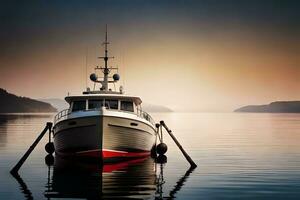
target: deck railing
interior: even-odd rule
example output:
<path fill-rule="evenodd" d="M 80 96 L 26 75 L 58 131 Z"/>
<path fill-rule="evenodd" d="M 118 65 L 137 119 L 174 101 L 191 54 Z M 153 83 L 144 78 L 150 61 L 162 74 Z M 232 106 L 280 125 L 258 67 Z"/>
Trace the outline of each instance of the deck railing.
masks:
<path fill-rule="evenodd" d="M 54 120 L 54 124 L 55 124 L 59 121 L 63 119 L 64 119 L 69 115 L 70 111 L 69 109 L 66 109 L 59 112 L 59 113 L 55 115 Z"/>
<path fill-rule="evenodd" d="M 145 119 L 151 123 L 151 124 L 155 126 L 155 122 L 151 116 L 146 112 L 142 110 L 138 110 L 138 114 L 137 112 L 138 116 L 139 116 Z"/>
<path fill-rule="evenodd" d="M 66 109 L 59 112 L 59 113 L 55 115 L 54 120 L 54 124 L 55 124 L 59 121 L 63 120 L 63 119 L 67 118 L 67 116 L 71 113 L 70 110 L 71 109 Z M 148 121 L 153 125 L 155 125 L 155 122 L 151 116 L 146 112 L 140 109 L 139 110 L 138 108 L 137 113 L 133 113 L 140 117 Z M 125 112 L 127 111 L 119 110 L 113 110 L 116 111 L 121 112 Z M 111 110 L 113 109 L 106 108 L 106 109 Z M 88 111 L 90 110 L 85 110 Z"/>

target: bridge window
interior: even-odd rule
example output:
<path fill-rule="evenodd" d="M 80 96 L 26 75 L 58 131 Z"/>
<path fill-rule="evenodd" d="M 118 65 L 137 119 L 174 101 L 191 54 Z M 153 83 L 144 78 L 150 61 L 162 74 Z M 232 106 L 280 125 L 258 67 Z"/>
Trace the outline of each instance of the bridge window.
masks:
<path fill-rule="evenodd" d="M 118 100 L 105 100 L 105 104 L 106 108 L 111 109 L 116 109 L 117 111 L 118 107 Z"/>
<path fill-rule="evenodd" d="M 103 100 L 101 99 L 97 99 L 99 100 L 89 100 L 88 105 L 88 109 L 100 109 L 103 105 Z"/>
<path fill-rule="evenodd" d="M 134 112 L 134 108 L 133 103 L 132 101 L 121 101 L 121 110 L 132 112 Z"/>
<path fill-rule="evenodd" d="M 72 112 L 86 110 L 86 100 L 82 100 L 78 101 L 74 101 L 73 103 Z"/>

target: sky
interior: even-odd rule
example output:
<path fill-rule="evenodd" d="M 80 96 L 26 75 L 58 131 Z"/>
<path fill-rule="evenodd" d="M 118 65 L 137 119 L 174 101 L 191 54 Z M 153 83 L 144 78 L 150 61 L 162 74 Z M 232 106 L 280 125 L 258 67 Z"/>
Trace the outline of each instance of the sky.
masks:
<path fill-rule="evenodd" d="M 68 92 L 72 95 L 79 94 L 86 88 L 86 80 L 90 88 L 94 85 L 88 80 L 89 74 L 94 72 L 94 67 L 104 65 L 97 57 L 103 55 L 103 42 L 105 35 L 105 24 L 108 24 L 109 54 L 115 58 L 109 62 L 110 66 L 118 67 L 121 78 L 120 84 L 124 86 L 126 93 L 141 96 L 143 101 L 152 104 L 163 105 L 177 111 L 227 112 L 242 106 L 252 104 L 263 104 L 280 100 L 300 100 L 300 0 L 266 0 L 262 1 L 252 0 L 193 0 L 118 0 L 96 1 L 43 1 L 1 1 L 0 6 L 0 87 L 18 95 L 36 98 L 64 98 Z M 87 61 L 87 75 L 86 72 L 86 57 Z"/>

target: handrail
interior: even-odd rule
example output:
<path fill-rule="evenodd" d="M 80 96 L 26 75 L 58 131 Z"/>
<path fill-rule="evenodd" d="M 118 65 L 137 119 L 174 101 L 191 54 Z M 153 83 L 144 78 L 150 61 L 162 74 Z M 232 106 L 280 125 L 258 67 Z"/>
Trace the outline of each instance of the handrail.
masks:
<path fill-rule="evenodd" d="M 70 111 L 69 113 L 69 109 L 65 109 L 59 112 L 59 113 L 55 115 L 54 120 L 54 124 L 56 124 L 56 122 L 57 122 L 63 118 L 64 118 L 69 115 Z"/>
<path fill-rule="evenodd" d="M 138 116 L 139 116 L 145 119 L 151 123 L 151 124 L 155 126 L 155 122 L 153 118 L 146 112 L 140 109 L 138 109 Z"/>
<path fill-rule="evenodd" d="M 55 115 L 54 120 L 54 124 L 55 124 L 59 121 L 66 118 L 70 113 L 70 109 L 66 109 L 59 112 L 59 113 Z M 148 121 L 153 125 L 155 125 L 155 122 L 151 116 L 146 112 L 140 109 L 138 109 L 136 114 L 140 117 Z M 106 109 L 111 110 L 122 112 L 126 112 L 126 111 L 111 109 L 106 107 Z M 87 111 L 89 110 L 84 110 Z"/>

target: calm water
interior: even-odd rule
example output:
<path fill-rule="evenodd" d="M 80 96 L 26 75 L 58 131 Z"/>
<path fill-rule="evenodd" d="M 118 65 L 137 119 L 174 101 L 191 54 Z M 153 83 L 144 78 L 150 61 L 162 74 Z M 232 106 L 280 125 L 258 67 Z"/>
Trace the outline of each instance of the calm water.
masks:
<path fill-rule="evenodd" d="M 106 166 L 102 168 L 95 163 L 71 162 L 56 158 L 55 166 L 47 167 L 44 160 L 45 155 L 44 146 L 47 141 L 46 136 L 33 152 L 20 171 L 20 179 L 16 179 L 10 175 L 9 171 L 30 145 L 44 126 L 45 122 L 53 120 L 51 115 L 0 115 L 0 199 L 52 199 L 63 198 L 80 199 L 111 198 L 156 199 L 164 198 L 189 199 L 300 199 L 300 114 L 248 114 L 226 113 L 176 113 L 160 114 L 156 113 L 152 116 L 158 120 L 164 120 L 199 167 L 189 172 L 189 165 L 167 134 L 164 139 L 169 148 L 167 155 L 168 162 L 163 165 L 154 163 L 152 159 L 136 160 L 129 162 Z"/>

